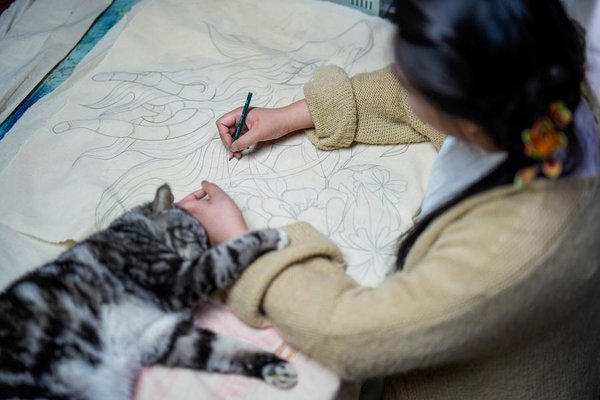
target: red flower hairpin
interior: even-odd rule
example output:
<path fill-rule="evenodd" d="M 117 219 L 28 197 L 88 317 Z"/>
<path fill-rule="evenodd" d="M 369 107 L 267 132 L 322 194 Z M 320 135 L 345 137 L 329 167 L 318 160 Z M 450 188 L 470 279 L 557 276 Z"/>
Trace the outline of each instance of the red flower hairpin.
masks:
<path fill-rule="evenodd" d="M 537 177 L 540 171 L 549 178 L 556 179 L 562 174 L 563 168 L 562 162 L 558 161 L 554 157 L 558 151 L 566 147 L 568 140 L 566 134 L 562 131 L 571 123 L 573 118 L 572 113 L 566 106 L 563 101 L 557 101 L 550 104 L 548 114 L 536 120 L 531 129 L 527 129 L 522 132 L 522 139 L 525 146 L 524 153 L 529 157 L 537 161 L 536 165 L 522 169 L 517 173 L 514 183 L 517 189 L 527 185 Z"/>

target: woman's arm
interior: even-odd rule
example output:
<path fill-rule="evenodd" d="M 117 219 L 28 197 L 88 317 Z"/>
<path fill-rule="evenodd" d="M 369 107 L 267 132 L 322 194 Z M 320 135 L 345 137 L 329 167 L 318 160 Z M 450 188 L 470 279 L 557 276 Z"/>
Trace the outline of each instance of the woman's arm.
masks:
<path fill-rule="evenodd" d="M 419 120 L 407 104 L 405 92 L 395 75 L 392 67 L 373 72 L 361 74 L 351 78 L 339 67 L 329 66 L 317 70 L 313 80 L 305 85 L 304 92 L 306 98 L 281 108 L 252 108 L 248 113 L 241 137 L 233 144 L 233 135 L 242 113 L 241 107 L 222 116 L 216 122 L 223 145 L 231 151 L 234 156 L 241 157 L 240 151 L 259 142 L 277 139 L 295 131 L 306 130 L 307 136 L 316 147 L 326 150 L 348 147 L 353 143 L 382 144 L 415 143 L 429 141 L 439 150 L 444 137 L 432 128 Z"/>
<path fill-rule="evenodd" d="M 315 130 L 307 130 L 308 137 L 317 147 L 327 150 L 349 146 L 353 143 L 382 144 L 414 143 L 431 141 L 438 150 L 443 142 L 443 135 L 421 121 L 409 108 L 405 92 L 391 66 L 378 71 L 360 74 L 350 78 L 342 68 L 328 65 L 317 70 L 312 81 L 305 85 L 304 90 L 307 104 L 315 126 Z"/>
<path fill-rule="evenodd" d="M 305 100 L 303 99 L 286 106 L 278 108 L 251 108 L 247 115 L 241 136 L 234 142 L 234 134 L 241 117 L 242 111 L 242 107 L 236 109 L 221 116 L 216 122 L 220 137 L 224 146 L 230 150 L 232 156 L 239 158 L 241 157 L 241 151 L 257 143 L 271 140 L 275 140 L 293 132 L 314 127 L 314 125 Z"/>
<path fill-rule="evenodd" d="M 480 352 L 515 339 L 520 329 L 526 325 L 528 334 L 534 334 L 546 322 L 556 318 L 556 293 L 568 290 L 563 285 L 571 271 L 548 269 L 542 261 L 559 240 L 573 210 L 577 210 L 577 198 L 533 193 L 529 195 L 507 196 L 496 201 L 486 197 L 466 202 L 454 215 L 454 220 L 442 219 L 416 243 L 408 270 L 393 275 L 377 288 L 362 287 L 343 273 L 340 253 L 331 242 L 306 224 L 287 226 L 292 245 L 278 253 L 270 253 L 250 267 L 230 292 L 228 303 L 236 314 L 249 323 L 260 326 L 275 325 L 287 342 L 333 369 L 343 378 L 356 379 L 392 374 L 471 357 Z M 545 229 L 539 229 L 539 221 L 544 221 Z"/>

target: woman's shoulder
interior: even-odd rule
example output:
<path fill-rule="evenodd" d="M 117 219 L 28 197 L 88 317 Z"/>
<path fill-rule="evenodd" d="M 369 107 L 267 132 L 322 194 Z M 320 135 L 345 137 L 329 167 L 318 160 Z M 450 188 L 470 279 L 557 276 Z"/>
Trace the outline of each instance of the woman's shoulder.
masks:
<path fill-rule="evenodd" d="M 595 176 L 590 178 L 580 179 L 562 179 L 558 181 L 540 180 L 523 189 L 517 189 L 510 186 L 500 187 L 469 198 L 459 203 L 440 216 L 424 231 L 415 244 L 407 260 L 406 268 L 410 269 L 423 259 L 450 248 L 455 248 L 478 259 L 482 263 L 498 264 L 499 267 L 506 268 L 509 263 L 517 270 L 525 265 L 533 267 L 558 248 L 566 245 L 577 235 L 578 239 L 577 246 L 568 245 L 571 250 L 578 246 L 584 248 L 596 239 L 600 233 L 600 223 L 597 215 L 600 203 L 600 176 Z M 588 237 L 580 237 L 580 232 L 587 232 Z"/>

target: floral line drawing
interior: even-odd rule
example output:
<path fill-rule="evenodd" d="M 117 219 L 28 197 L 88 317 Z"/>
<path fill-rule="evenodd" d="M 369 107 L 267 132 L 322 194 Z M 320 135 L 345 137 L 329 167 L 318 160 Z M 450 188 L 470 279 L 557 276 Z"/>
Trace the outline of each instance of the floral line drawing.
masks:
<path fill-rule="evenodd" d="M 227 61 L 186 70 L 133 72 L 127 71 L 101 72 L 93 76 L 92 83 L 109 92 L 100 99 L 84 106 L 97 113 L 97 118 L 61 121 L 52 128 L 55 135 L 77 134 L 98 135 L 112 139 L 109 145 L 87 149 L 73 161 L 72 169 L 89 160 L 100 160 L 109 164 L 117 159 L 130 158 L 138 161 L 122 172 L 102 193 L 95 211 L 96 227 L 104 227 L 124 210 L 149 198 L 157 186 L 166 181 L 179 193 L 195 190 L 201 179 L 210 179 L 221 185 L 238 203 L 251 226 L 279 226 L 297 221 L 309 221 L 339 245 L 348 261 L 348 272 L 359 280 L 371 273 L 382 278 L 392 264 L 397 239 L 403 222 L 396 208 L 407 190 L 407 182 L 396 179 L 383 167 L 361 161 L 362 146 L 331 152 L 319 151 L 303 137 L 295 136 L 280 142 L 260 147 L 250 156 L 228 162 L 228 155 L 218 137 L 214 123 L 218 116 L 242 104 L 248 91 L 254 91 L 254 107 L 276 107 L 301 98 L 303 85 L 311 79 L 316 68 L 333 62 L 348 71 L 373 48 L 374 34 L 368 21 L 359 21 L 333 37 L 309 41 L 293 49 L 278 49 L 239 36 L 220 32 L 213 24 L 205 24 L 211 44 Z M 406 152 L 406 145 L 384 149 L 380 158 L 396 157 Z"/>

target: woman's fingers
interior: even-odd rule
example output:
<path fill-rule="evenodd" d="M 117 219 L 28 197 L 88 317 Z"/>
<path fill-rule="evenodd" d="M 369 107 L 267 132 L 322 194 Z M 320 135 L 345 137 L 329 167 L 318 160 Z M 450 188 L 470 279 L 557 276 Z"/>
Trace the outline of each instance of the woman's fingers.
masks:
<path fill-rule="evenodd" d="M 176 203 L 181 206 L 185 203 L 196 202 L 202 200 L 203 203 L 221 196 L 227 196 L 227 194 L 217 185 L 211 182 L 205 181 L 201 181 L 202 188 L 187 195 L 178 202 Z"/>
<path fill-rule="evenodd" d="M 238 122 L 241 116 L 242 108 L 239 108 L 225 114 L 216 121 L 216 125 L 222 142 L 225 147 L 229 149 L 233 141 L 233 137 Z"/>
<path fill-rule="evenodd" d="M 193 192 L 187 195 L 178 202 L 178 204 L 181 204 L 185 202 L 203 199 L 207 194 L 205 190 L 204 189 L 200 189 L 198 190 Z"/>
<path fill-rule="evenodd" d="M 229 148 L 232 153 L 238 153 L 256 143 L 260 141 L 260 138 L 256 130 L 250 130 L 243 135 L 242 135 L 236 140 L 231 144 Z"/>
<path fill-rule="evenodd" d="M 217 244 L 239 236 L 248 230 L 240 210 L 231 197 L 224 192 L 218 185 L 207 181 L 203 181 L 201 190 L 196 191 L 184 197 L 177 205 L 185 209 L 205 227 L 213 244 Z"/>
<path fill-rule="evenodd" d="M 183 198 L 176 204 L 183 205 L 184 203 L 197 202 L 201 200 L 203 204 L 204 203 L 217 198 L 221 196 L 227 196 L 225 192 L 217 185 L 213 183 L 206 181 L 201 181 L 202 188 L 187 195 Z"/>
<path fill-rule="evenodd" d="M 202 184 L 202 190 L 204 190 L 211 199 L 216 199 L 219 197 L 223 196 L 227 196 L 227 194 L 217 185 L 211 182 L 206 181 L 202 181 L 201 186 Z"/>
<path fill-rule="evenodd" d="M 239 108 L 222 116 L 216 123 L 222 143 L 226 148 L 230 150 L 229 155 L 229 160 L 234 158 L 239 159 L 242 157 L 241 149 L 242 150 L 259 141 L 261 141 L 259 135 L 252 131 L 253 123 L 252 117 L 247 118 L 244 125 L 241 130 L 241 134 L 238 140 L 234 140 L 235 132 L 241 116 L 242 109 Z M 231 146 L 235 141 L 236 145 L 232 149 Z"/>

